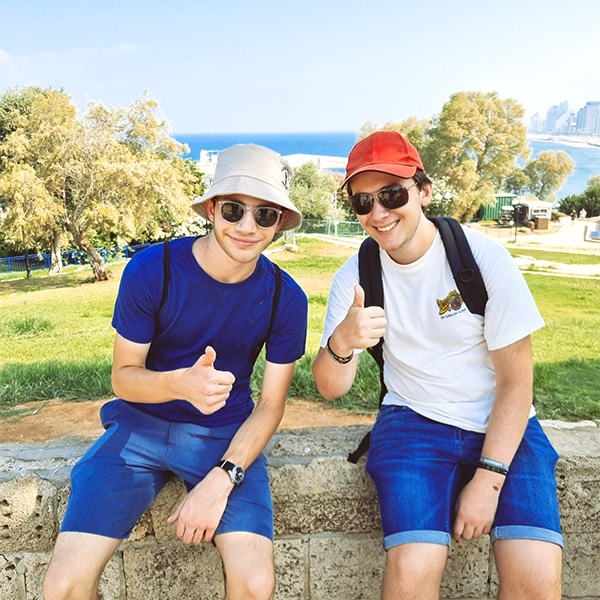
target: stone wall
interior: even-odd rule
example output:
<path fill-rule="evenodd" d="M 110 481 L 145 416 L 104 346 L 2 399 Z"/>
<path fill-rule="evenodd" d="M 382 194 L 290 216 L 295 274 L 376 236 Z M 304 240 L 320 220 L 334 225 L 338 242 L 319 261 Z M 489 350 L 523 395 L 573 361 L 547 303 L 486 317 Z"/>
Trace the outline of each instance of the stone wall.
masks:
<path fill-rule="evenodd" d="M 384 560 L 374 488 L 364 470 L 364 459 L 357 465 L 346 462 L 347 451 L 354 449 L 366 430 L 363 426 L 282 431 L 275 436 L 267 448 L 275 511 L 276 542 L 277 600 L 330 600 L 379 599 Z M 69 492 L 68 476 L 71 467 L 92 441 L 84 438 L 62 438 L 42 445 L 0 444 L 0 600 L 41 600 L 41 584 Z M 180 481 L 171 481 L 140 520 L 129 541 L 123 542 L 102 576 L 101 587 L 104 600 L 187 600 L 223 598 L 223 579 L 220 558 L 211 544 L 186 548 L 176 537 L 166 518 L 185 491 Z M 557 469 L 565 541 L 563 598 L 600 599 L 600 427 L 594 422 L 572 424 L 545 422 L 544 427 L 561 456 Z M 453 543 L 442 586 L 442 598 L 451 600 L 495 598 L 497 583 L 488 537 L 475 542 Z"/>

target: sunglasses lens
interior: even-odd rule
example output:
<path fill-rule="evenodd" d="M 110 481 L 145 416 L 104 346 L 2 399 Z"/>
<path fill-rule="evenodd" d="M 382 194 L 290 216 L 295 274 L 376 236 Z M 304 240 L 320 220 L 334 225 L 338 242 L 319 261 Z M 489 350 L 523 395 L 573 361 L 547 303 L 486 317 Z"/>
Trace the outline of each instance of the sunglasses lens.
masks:
<path fill-rule="evenodd" d="M 259 207 L 254 211 L 254 215 L 256 222 L 260 227 L 267 228 L 274 226 L 277 222 L 279 217 L 279 210 L 269 207 Z"/>
<path fill-rule="evenodd" d="M 397 187 L 388 188 L 381 190 L 377 195 L 380 202 L 386 209 L 395 209 L 404 206 L 408 201 L 409 196 L 407 188 L 403 186 L 395 186 Z"/>
<path fill-rule="evenodd" d="M 369 194 L 365 193 L 358 193 L 350 196 L 350 201 L 353 209 L 356 214 L 360 215 L 364 215 L 368 214 L 371 210 L 373 205 L 373 196 Z"/>
<path fill-rule="evenodd" d="M 235 223 L 239 221 L 243 218 L 245 212 L 245 208 L 243 205 L 236 202 L 225 201 L 220 203 L 221 209 L 221 214 L 224 220 L 231 223 Z"/>

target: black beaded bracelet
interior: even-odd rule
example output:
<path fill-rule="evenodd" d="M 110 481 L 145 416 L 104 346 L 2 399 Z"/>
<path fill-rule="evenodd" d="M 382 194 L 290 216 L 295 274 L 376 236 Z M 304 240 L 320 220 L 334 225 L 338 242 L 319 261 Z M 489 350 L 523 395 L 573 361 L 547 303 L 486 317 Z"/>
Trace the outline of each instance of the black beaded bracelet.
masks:
<path fill-rule="evenodd" d="M 331 336 L 327 339 L 326 348 L 331 358 L 340 364 L 346 364 L 350 362 L 354 355 L 353 351 L 348 357 L 342 357 L 338 355 L 332 350 L 330 346 L 330 342 Z"/>
<path fill-rule="evenodd" d="M 491 471 L 502 475 L 507 476 L 509 472 L 509 467 L 505 464 L 495 460 L 484 457 L 480 457 L 478 464 L 479 468 Z"/>

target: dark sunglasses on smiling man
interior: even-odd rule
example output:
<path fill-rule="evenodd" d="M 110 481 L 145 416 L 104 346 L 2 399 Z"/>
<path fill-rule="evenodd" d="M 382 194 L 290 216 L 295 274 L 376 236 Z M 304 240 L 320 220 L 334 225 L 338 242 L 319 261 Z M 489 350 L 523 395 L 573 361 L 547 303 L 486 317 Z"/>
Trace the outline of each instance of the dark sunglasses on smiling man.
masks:
<path fill-rule="evenodd" d="M 241 221 L 247 211 L 251 212 L 257 225 L 262 228 L 271 228 L 277 224 L 283 212 L 283 210 L 268 206 L 259 206 L 255 207 L 246 205 L 239 201 L 233 200 L 217 200 L 216 203 L 220 208 L 222 218 L 229 223 L 236 223 Z"/>
<path fill-rule="evenodd" d="M 399 208 L 407 204 L 409 200 L 409 190 L 418 184 L 415 182 L 408 187 L 402 185 L 398 185 L 384 188 L 374 195 L 367 193 L 358 193 L 350 195 L 350 201 L 352 208 L 356 214 L 363 216 L 369 214 L 373 207 L 376 198 L 383 207 L 388 210 Z"/>

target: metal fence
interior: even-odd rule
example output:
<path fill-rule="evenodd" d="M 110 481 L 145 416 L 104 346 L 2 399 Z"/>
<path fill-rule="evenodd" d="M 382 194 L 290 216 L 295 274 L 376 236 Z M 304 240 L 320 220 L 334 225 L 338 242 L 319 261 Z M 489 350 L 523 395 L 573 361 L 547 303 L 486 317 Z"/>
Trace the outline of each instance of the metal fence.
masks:
<path fill-rule="evenodd" d="M 51 265 L 51 253 L 34 253 L 25 255 L 0 258 L 0 275 L 6 274 L 27 272 L 28 267 L 30 271 L 49 270 Z M 106 249 L 102 248 L 97 249 L 100 254 L 106 263 L 126 260 L 137 252 L 146 248 L 153 244 L 148 243 L 128 246 L 116 247 Z M 61 253 L 63 265 L 85 265 L 90 263 L 86 253 L 78 250 L 66 250 Z"/>
<path fill-rule="evenodd" d="M 338 221 L 326 219 L 304 219 L 300 228 L 294 233 L 316 233 L 336 237 L 344 237 L 365 236 L 364 232 L 360 224 L 356 221 Z M 51 265 L 51 253 L 33 253 L 25 255 L 0 258 L 0 275 L 28 272 L 28 266 L 30 271 L 50 270 Z M 139 251 L 151 246 L 151 243 L 141 244 L 119 247 L 97 249 L 106 263 L 115 262 L 126 260 Z M 63 265 L 88 265 L 89 261 L 87 254 L 79 250 L 70 249 L 61 252 Z"/>

